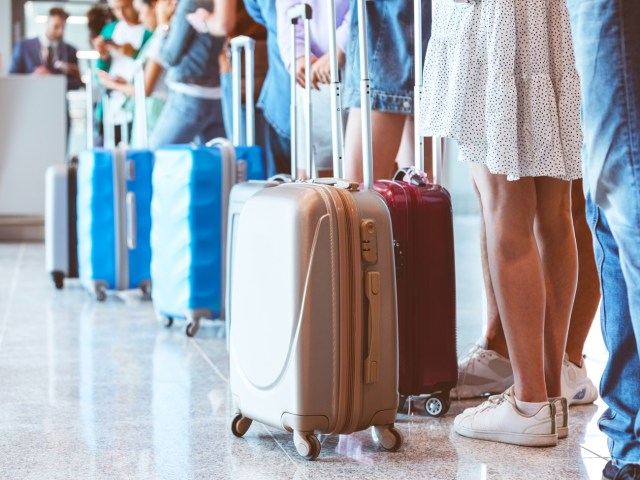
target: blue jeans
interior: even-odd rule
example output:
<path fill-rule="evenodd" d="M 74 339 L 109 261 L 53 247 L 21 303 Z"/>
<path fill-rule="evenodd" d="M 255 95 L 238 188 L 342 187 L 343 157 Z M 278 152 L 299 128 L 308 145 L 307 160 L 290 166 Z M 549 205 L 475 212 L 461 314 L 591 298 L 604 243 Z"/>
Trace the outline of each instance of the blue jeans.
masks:
<path fill-rule="evenodd" d="M 287 174 L 291 172 L 291 140 L 283 135 L 275 128 L 266 121 L 264 122 L 265 132 L 265 152 L 267 160 L 268 170 L 269 176 L 278 173 Z"/>
<path fill-rule="evenodd" d="M 407 114 L 413 114 L 414 78 L 414 36 L 413 27 L 414 15 L 413 2 L 409 0 L 367 0 L 366 5 L 367 15 L 368 51 L 372 109 L 384 112 Z M 345 108 L 360 107 L 360 83 L 359 42 L 357 4 L 355 0 L 351 0 L 351 13 L 350 36 L 346 59 L 346 76 L 343 105 Z M 426 52 L 427 44 L 431 34 L 431 0 L 422 0 L 422 19 L 423 59 Z"/>
<path fill-rule="evenodd" d="M 203 143 L 217 137 L 226 137 L 223 123 L 221 101 L 201 98 L 170 91 L 169 97 L 159 117 L 149 142 L 151 151 L 163 145 L 182 144 L 193 142 Z"/>
<path fill-rule="evenodd" d="M 222 110 L 224 126 L 227 138 L 233 140 L 233 109 L 232 74 L 230 72 L 221 74 L 222 106 Z M 265 145 L 265 122 L 262 110 L 255 108 L 255 144 L 264 147 Z M 246 137 L 245 129 L 246 121 L 246 107 L 242 107 L 240 122 L 240 145 L 245 145 Z"/>
<path fill-rule="evenodd" d="M 582 82 L 584 146 L 584 184 L 587 201 L 588 219 L 594 234 L 596 258 L 600 274 L 602 293 L 602 332 L 610 356 L 601 381 L 601 396 L 609 407 L 599 421 L 600 428 L 608 437 L 610 452 L 615 466 L 620 467 L 627 463 L 640 463 L 640 51 L 640 3 L 636 0 L 568 0 L 578 70 Z"/>

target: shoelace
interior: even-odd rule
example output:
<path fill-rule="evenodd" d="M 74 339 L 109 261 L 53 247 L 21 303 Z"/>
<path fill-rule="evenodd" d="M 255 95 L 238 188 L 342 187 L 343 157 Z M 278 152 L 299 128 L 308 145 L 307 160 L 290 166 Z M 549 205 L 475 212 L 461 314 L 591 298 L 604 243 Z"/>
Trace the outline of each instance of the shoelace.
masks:
<path fill-rule="evenodd" d="M 482 358 L 486 356 L 486 351 L 480 344 L 476 343 L 469 349 L 467 354 L 460 360 L 459 365 L 459 372 L 461 369 L 463 373 L 461 378 L 458 379 L 458 385 L 464 385 L 469 367 L 470 363 L 475 362 Z M 456 388 L 456 400 L 460 400 L 459 388 Z"/>

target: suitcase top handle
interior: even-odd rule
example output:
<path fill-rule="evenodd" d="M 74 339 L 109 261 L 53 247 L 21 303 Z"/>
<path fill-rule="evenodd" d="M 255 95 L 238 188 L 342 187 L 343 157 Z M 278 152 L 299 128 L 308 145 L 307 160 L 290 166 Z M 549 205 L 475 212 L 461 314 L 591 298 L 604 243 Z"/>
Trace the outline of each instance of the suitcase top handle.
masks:
<path fill-rule="evenodd" d="M 362 125 L 361 135 L 362 139 L 363 172 L 364 182 L 364 189 L 373 189 L 373 166 L 372 145 L 370 89 L 370 85 L 368 64 L 367 29 L 365 0 L 357 0 L 358 22 L 358 29 L 360 57 L 360 90 Z"/>
<path fill-rule="evenodd" d="M 241 84 L 242 80 L 241 69 L 241 53 L 243 49 L 245 53 L 245 79 L 246 137 L 244 140 L 246 146 L 255 146 L 255 107 L 253 95 L 254 95 L 254 62 L 255 40 L 247 36 L 239 36 L 232 39 L 230 43 L 231 47 L 232 75 L 233 127 L 233 144 L 237 146 L 242 145 L 243 139 L 240 139 L 242 102 L 241 95 Z"/>
<path fill-rule="evenodd" d="M 303 18 L 304 26 L 304 47 L 305 69 L 305 100 L 304 104 L 305 114 L 305 136 L 306 140 L 305 163 L 308 178 L 314 177 L 314 167 L 312 159 L 312 133 L 311 94 L 311 75 L 310 20 L 312 17 L 312 8 L 309 4 L 303 3 L 292 6 L 287 12 L 291 25 L 290 31 L 291 51 L 291 69 L 290 73 L 291 103 L 291 158 L 292 178 L 297 178 L 297 160 L 296 156 L 298 143 L 297 138 L 298 133 L 297 128 L 297 96 L 296 91 L 297 87 L 296 76 L 296 26 L 299 20 Z"/>
<path fill-rule="evenodd" d="M 136 61 L 136 71 L 134 77 L 134 89 L 135 123 L 137 127 L 137 131 L 140 144 L 136 147 L 143 149 L 148 149 L 148 129 L 147 118 L 146 95 L 144 67 L 144 63 L 140 61 Z"/>

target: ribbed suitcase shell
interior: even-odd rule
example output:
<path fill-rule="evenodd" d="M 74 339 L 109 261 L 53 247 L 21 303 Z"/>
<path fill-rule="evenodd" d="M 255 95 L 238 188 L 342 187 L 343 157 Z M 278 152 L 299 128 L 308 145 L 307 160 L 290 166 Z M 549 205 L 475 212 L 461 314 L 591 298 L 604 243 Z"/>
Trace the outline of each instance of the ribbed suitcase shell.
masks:
<path fill-rule="evenodd" d="M 397 334 L 394 267 L 390 218 L 383 199 L 373 191 L 352 193 L 344 189 L 312 183 L 290 183 L 260 190 L 247 200 L 239 218 L 235 249 L 231 305 L 234 312 L 230 335 L 230 385 L 235 407 L 242 416 L 276 427 L 298 432 L 349 433 L 374 425 L 393 426 L 397 407 Z M 363 285 L 368 272 L 378 272 L 380 280 L 380 300 L 378 381 L 371 383 L 364 382 L 365 358 L 370 352 L 369 337 L 373 332 L 368 326 L 368 305 Z M 372 220 L 377 228 L 376 245 L 361 243 L 361 225 L 364 220 Z M 363 249 L 377 249 L 377 262 L 369 263 L 363 260 Z"/>
<path fill-rule="evenodd" d="M 420 186 L 401 181 L 383 181 L 376 182 L 374 187 L 385 199 L 392 218 L 396 266 L 399 336 L 399 392 L 401 396 L 428 394 L 442 392 L 447 400 L 449 390 L 455 386 L 457 379 L 455 271 L 452 209 L 450 195 L 443 187 L 429 183 Z"/>
<path fill-rule="evenodd" d="M 154 194 L 152 204 L 153 225 L 151 234 L 153 253 L 151 272 L 153 283 L 152 297 L 156 310 L 161 314 L 171 318 L 193 317 L 216 319 L 222 317 L 224 302 L 224 276 L 227 206 L 229 191 L 235 178 L 235 162 L 233 154 L 225 154 L 220 147 L 179 145 L 170 147 L 163 147 L 156 152 L 156 161 L 153 177 Z"/>
<path fill-rule="evenodd" d="M 79 161 L 77 209 L 78 221 L 78 251 L 80 279 L 87 288 L 92 289 L 94 284 L 103 282 L 108 289 L 122 289 L 138 287 L 150 281 L 151 250 L 150 245 L 151 216 L 150 208 L 152 193 L 151 177 L 154 163 L 153 153 L 147 150 L 125 149 L 126 162 L 131 162 L 133 178 L 126 180 L 126 193 L 135 193 L 135 206 L 137 221 L 136 237 L 137 245 L 132 250 L 126 246 L 126 236 L 118 236 L 127 229 L 125 216 L 116 204 L 116 187 L 114 173 L 115 150 L 96 148 L 81 153 Z M 124 285 L 120 283 L 121 278 L 128 278 Z M 123 277 L 120 270 L 125 269 Z"/>

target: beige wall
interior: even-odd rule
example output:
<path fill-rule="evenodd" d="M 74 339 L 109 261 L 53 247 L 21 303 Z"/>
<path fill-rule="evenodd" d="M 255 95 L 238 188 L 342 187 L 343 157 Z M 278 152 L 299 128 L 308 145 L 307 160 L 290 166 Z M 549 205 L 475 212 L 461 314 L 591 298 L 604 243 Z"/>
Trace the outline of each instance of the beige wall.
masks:
<path fill-rule="evenodd" d="M 11 8 L 11 0 L 0 0 L 0 55 L 2 59 L 0 67 L 0 74 L 6 73 L 9 67 L 11 52 L 11 37 L 12 27 L 11 23 L 12 19 Z"/>

